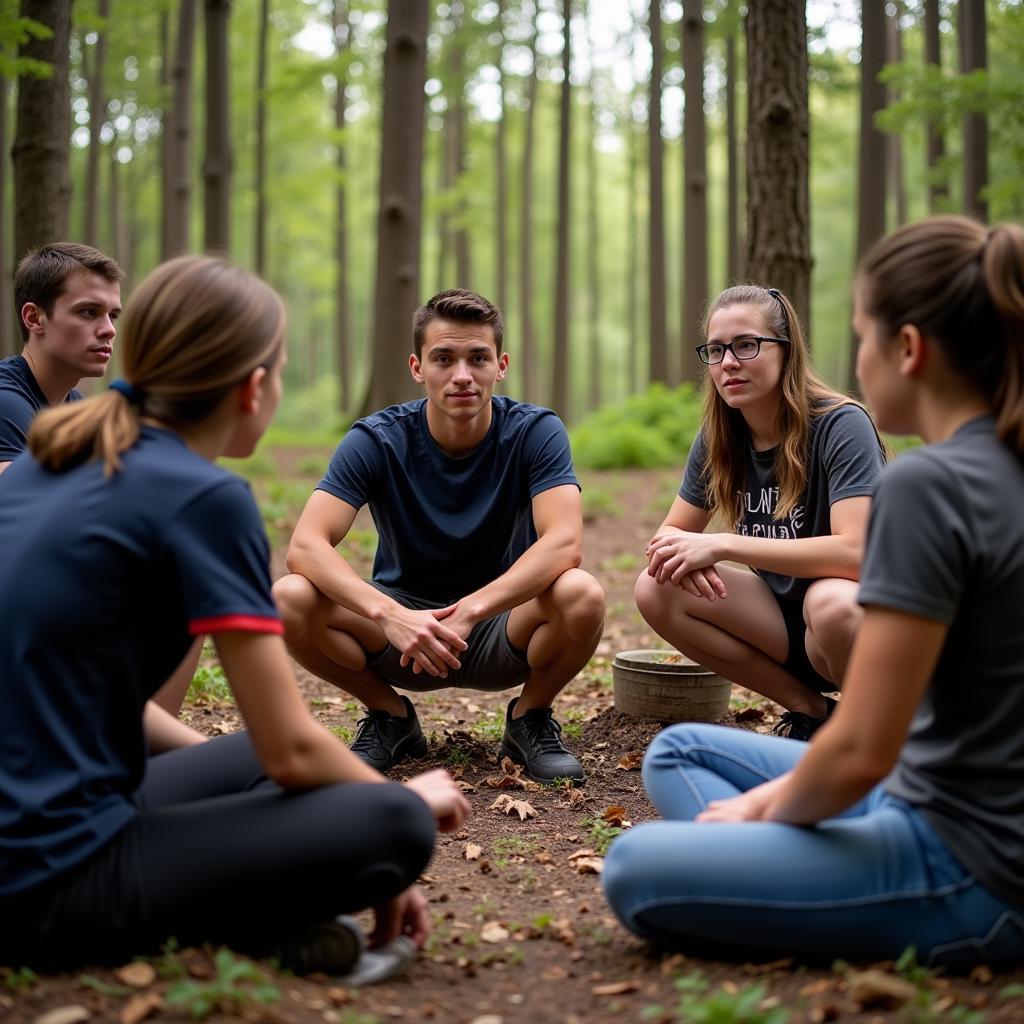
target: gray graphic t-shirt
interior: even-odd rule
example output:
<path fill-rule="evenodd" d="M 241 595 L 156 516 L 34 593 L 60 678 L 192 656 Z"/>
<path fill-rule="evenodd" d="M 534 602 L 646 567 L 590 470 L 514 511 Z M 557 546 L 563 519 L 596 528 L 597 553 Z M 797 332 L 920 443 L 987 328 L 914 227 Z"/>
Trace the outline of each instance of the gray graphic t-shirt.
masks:
<path fill-rule="evenodd" d="M 742 518 L 737 527 L 738 534 L 756 537 L 789 539 L 825 536 L 831 533 L 830 508 L 833 503 L 847 498 L 871 495 L 884 463 L 884 454 L 873 424 L 864 410 L 853 404 L 844 404 L 811 419 L 809 433 L 807 479 L 804 493 L 789 515 L 782 519 L 774 518 L 779 496 L 775 472 L 776 449 L 760 452 L 748 448 Z M 703 471 L 706 455 L 706 448 L 702 433 L 698 433 L 690 451 L 678 496 L 691 504 L 704 509 L 712 507 Z M 758 573 L 778 597 L 801 601 L 812 580 L 763 571 Z"/>

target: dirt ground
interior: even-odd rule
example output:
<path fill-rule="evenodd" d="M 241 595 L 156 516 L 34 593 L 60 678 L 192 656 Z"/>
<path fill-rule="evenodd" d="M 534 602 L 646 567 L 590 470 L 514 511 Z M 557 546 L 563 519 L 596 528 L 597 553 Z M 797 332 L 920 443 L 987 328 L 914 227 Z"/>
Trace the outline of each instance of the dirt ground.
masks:
<path fill-rule="evenodd" d="M 441 764 L 461 780 L 474 810 L 461 832 L 440 837 L 435 857 L 423 879 L 434 921 L 434 930 L 414 967 L 403 978 L 371 989 L 348 990 L 327 978 L 298 979 L 212 950 L 180 950 L 120 971 L 98 968 L 38 978 L 14 965 L 0 971 L 0 1022 L 74 1024 L 78 1021 L 182 1020 L 210 1008 L 209 1020 L 345 1024 L 433 1021 L 442 1024 L 610 1024 L 621 1021 L 702 1022 L 713 1024 L 814 1024 L 829 1021 L 996 1024 L 1024 1021 L 1024 968 L 1001 976 L 979 969 L 968 978 L 946 978 L 905 964 L 805 967 L 786 960 L 769 963 L 726 963 L 654 953 L 620 927 L 603 901 L 600 885 L 601 854 L 619 829 L 654 817 L 640 780 L 639 756 L 661 724 L 622 715 L 613 706 L 611 661 L 617 651 L 657 645 L 635 611 L 631 594 L 645 543 L 667 508 L 677 482 L 674 471 L 586 475 L 586 568 L 599 577 L 608 594 L 606 634 L 592 662 L 564 693 L 556 708 L 570 746 L 586 764 L 587 782 L 582 790 L 506 788 L 496 755 L 508 695 L 446 690 L 414 698 L 431 747 L 427 758 L 402 764 L 398 778 Z M 282 549 L 323 453 L 273 452 L 273 473 L 253 480 L 274 536 L 276 574 L 283 571 Z M 360 710 L 346 695 L 299 670 L 300 685 L 313 714 L 345 740 L 352 736 Z M 211 735 L 238 729 L 239 717 L 230 701 L 199 696 L 183 712 L 192 725 Z M 727 721 L 737 727 L 770 730 L 779 709 L 736 690 Z M 369 520 L 360 519 L 348 552 L 365 572 L 372 550 Z M 526 820 L 493 806 L 500 796 L 528 803 Z M 289 495 L 273 482 L 284 477 L 294 485 Z"/>

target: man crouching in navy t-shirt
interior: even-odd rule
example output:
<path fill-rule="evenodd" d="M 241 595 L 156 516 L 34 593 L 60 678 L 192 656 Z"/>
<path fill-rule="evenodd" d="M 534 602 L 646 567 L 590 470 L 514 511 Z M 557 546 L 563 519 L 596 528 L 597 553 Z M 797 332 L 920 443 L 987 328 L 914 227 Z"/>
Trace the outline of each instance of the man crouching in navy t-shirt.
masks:
<path fill-rule="evenodd" d="M 344 437 L 298 522 L 288 553 L 289 574 L 273 588 L 291 652 L 306 668 L 362 700 L 368 708 L 351 749 L 382 772 L 407 756 L 422 756 L 428 748 L 411 702 L 395 690 L 428 691 L 450 686 L 495 691 L 522 685 L 522 692 L 508 704 L 502 750 L 537 780 L 584 779 L 581 764 L 563 745 L 550 703 L 591 657 L 602 631 L 605 595 L 596 580 L 580 568 L 582 527 L 580 492 L 564 426 L 553 411 L 493 395 L 495 384 L 507 374 L 508 355 L 502 351 L 503 320 L 500 311 L 485 298 L 463 289 L 436 294 L 415 313 L 411 374 L 427 393 L 424 399 L 389 407 L 355 423 Z M 336 549 L 364 504 L 368 504 L 379 535 L 372 582 L 364 582 Z"/>

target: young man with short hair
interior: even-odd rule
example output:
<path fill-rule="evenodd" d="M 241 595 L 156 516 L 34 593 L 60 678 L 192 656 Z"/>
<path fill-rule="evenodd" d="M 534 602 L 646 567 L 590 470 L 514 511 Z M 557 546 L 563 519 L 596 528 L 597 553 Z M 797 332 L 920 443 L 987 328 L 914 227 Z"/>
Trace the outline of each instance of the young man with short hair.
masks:
<path fill-rule="evenodd" d="M 287 554 L 290 572 L 273 589 L 292 654 L 306 668 L 360 699 L 369 708 L 351 749 L 383 772 L 406 756 L 424 755 L 427 746 L 412 703 L 395 690 L 427 691 L 452 686 L 494 691 L 524 686 L 508 704 L 502 750 L 537 780 L 584 779 L 581 764 L 564 746 L 550 706 L 554 698 L 589 660 L 602 633 L 604 594 L 596 580 L 580 568 L 582 528 L 580 493 L 563 424 L 551 410 L 492 395 L 508 368 L 501 314 L 488 300 L 460 288 L 435 295 L 415 314 L 410 373 L 426 392 L 425 398 L 388 408 L 355 423 L 343 439 L 298 522 Z M 380 535 L 372 580 L 366 583 L 335 549 L 348 533 L 361 506 L 368 504 Z"/>
<path fill-rule="evenodd" d="M 24 347 L 21 353 L 0 361 L 0 472 L 25 449 L 28 426 L 41 408 L 82 397 L 75 388 L 81 378 L 103 376 L 112 354 L 116 320 L 121 311 L 120 286 L 123 274 L 117 262 L 90 246 L 58 241 L 29 252 L 19 263 L 14 282 L 16 308 Z"/>

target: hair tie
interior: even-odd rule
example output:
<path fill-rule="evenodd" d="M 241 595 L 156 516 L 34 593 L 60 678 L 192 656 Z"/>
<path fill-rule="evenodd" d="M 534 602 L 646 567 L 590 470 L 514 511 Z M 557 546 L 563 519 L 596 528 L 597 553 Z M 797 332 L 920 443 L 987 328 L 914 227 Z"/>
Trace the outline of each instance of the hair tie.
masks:
<path fill-rule="evenodd" d="M 109 386 L 109 390 L 114 390 L 123 395 L 130 404 L 137 407 L 141 407 L 144 397 L 143 392 L 135 387 L 126 380 L 118 378 L 112 381 Z"/>
<path fill-rule="evenodd" d="M 773 297 L 779 305 L 782 315 L 785 327 L 786 337 L 792 340 L 792 334 L 788 314 L 784 303 L 782 299 L 782 293 L 776 288 L 771 287 L 766 289 L 769 295 Z"/>

